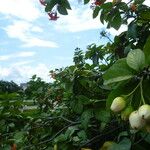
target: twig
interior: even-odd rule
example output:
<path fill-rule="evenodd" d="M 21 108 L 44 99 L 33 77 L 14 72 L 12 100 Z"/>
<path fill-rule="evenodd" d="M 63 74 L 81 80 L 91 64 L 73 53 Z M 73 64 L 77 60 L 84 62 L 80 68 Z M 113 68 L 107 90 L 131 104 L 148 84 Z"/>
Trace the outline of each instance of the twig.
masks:
<path fill-rule="evenodd" d="M 51 141 L 57 136 L 64 131 L 64 130 L 73 125 L 80 123 L 81 122 L 75 122 L 77 123 L 72 123 L 66 126 L 59 131 L 51 138 L 47 140 L 46 140 L 34 145 L 30 145 L 23 148 L 26 149 L 30 148 L 34 146 L 38 146 L 49 142 Z"/>

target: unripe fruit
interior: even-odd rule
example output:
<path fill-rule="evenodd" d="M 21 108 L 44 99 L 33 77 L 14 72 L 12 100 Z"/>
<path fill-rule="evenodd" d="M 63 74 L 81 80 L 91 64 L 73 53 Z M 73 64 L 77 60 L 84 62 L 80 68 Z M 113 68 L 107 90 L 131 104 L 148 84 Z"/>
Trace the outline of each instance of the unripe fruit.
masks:
<path fill-rule="evenodd" d="M 149 120 L 150 118 L 150 105 L 146 104 L 144 106 L 143 104 L 140 108 L 139 106 L 138 112 L 140 117 L 142 117 L 142 119 Z"/>
<path fill-rule="evenodd" d="M 57 144 L 54 145 L 54 150 L 58 150 Z"/>
<path fill-rule="evenodd" d="M 150 125 L 146 125 L 146 127 L 145 127 L 147 132 L 150 133 Z"/>
<path fill-rule="evenodd" d="M 110 108 L 113 112 L 119 112 L 123 110 L 125 108 L 126 104 L 126 103 L 123 97 L 116 97 L 113 101 Z"/>
<path fill-rule="evenodd" d="M 115 143 L 111 141 L 110 141 L 106 141 L 100 149 L 101 150 L 107 150 Z"/>
<path fill-rule="evenodd" d="M 127 107 L 124 111 L 121 112 L 121 119 L 125 121 L 127 121 L 128 120 L 130 115 L 133 111 L 133 110 L 132 106 Z"/>
<path fill-rule="evenodd" d="M 131 113 L 129 117 L 129 121 L 132 128 L 136 130 L 138 130 L 144 127 L 145 123 L 145 119 L 144 121 L 139 115 L 138 111 L 135 111 Z"/>

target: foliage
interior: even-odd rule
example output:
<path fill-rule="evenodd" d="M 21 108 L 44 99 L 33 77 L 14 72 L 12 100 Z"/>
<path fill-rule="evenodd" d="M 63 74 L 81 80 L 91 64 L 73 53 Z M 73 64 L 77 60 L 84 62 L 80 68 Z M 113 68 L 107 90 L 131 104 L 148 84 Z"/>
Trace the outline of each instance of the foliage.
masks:
<path fill-rule="evenodd" d="M 17 92 L 21 90 L 21 89 L 17 84 L 12 81 L 10 82 L 1 80 L 0 83 L 0 93 L 6 93 L 4 92 L 10 93 Z"/>
<path fill-rule="evenodd" d="M 129 114 L 135 110 L 139 111 L 139 107 L 146 104 L 150 105 L 150 95 L 149 91 L 150 83 L 150 57 L 149 59 L 150 28 L 149 17 L 150 7 L 143 5 L 144 0 L 132 0 L 128 3 L 117 1 L 110 2 L 104 1 L 95 1 L 94 6 L 92 3 L 93 13 L 93 18 L 100 17 L 101 23 L 107 23 L 107 27 L 111 28 L 119 29 L 122 24 L 126 24 L 128 30 L 115 37 L 113 41 L 111 41 L 104 30 L 101 35 L 109 40 L 107 44 L 101 45 L 92 44 L 87 46 L 86 52 L 83 52 L 80 48 L 76 48 L 73 59 L 74 65 L 50 71 L 50 76 L 54 79 L 54 83 L 46 83 L 40 78 L 33 76 L 29 82 L 23 98 L 19 97 L 14 100 L 9 96 L 4 94 L 2 97 L 6 100 L 7 104 L 1 102 L 0 115 L 0 149 L 9 149 L 17 146 L 17 149 L 37 150 L 74 150 L 85 149 L 102 150 L 106 149 L 111 150 L 145 150 L 149 149 L 150 141 L 150 127 L 149 120 L 144 120 L 144 128 L 137 130 L 131 128 L 131 116 L 128 122 Z M 57 11 L 61 14 L 66 15 L 71 7 L 68 1 L 46 0 L 44 5 L 47 12 L 52 11 L 53 7 L 58 6 Z M 116 97 L 121 97 L 125 102 L 123 109 L 116 113 L 110 110 L 112 103 Z M 85 4 L 89 3 L 89 0 L 84 0 Z"/>

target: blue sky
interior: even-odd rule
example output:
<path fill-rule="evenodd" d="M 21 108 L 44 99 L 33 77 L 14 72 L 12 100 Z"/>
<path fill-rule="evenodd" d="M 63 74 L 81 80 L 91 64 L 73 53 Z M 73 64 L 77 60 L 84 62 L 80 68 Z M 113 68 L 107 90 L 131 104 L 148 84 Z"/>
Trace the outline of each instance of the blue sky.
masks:
<path fill-rule="evenodd" d="M 38 0 L 2 0 L 0 7 L 0 79 L 11 81 L 12 80 L 18 83 L 26 82 L 30 79 L 33 74 L 36 74 L 46 81 L 52 81 L 48 75 L 50 70 L 57 68 L 64 67 L 68 65 L 72 64 L 72 60 L 75 48 L 79 47 L 85 51 L 87 45 L 93 43 L 102 44 L 106 42 L 106 41 L 100 39 L 100 31 L 106 27 L 100 23 L 98 19 L 92 19 L 92 10 L 87 6 L 80 4 L 73 0 L 69 0 L 72 2 L 74 1 L 72 8 L 68 16 L 62 16 L 56 21 L 49 21 L 47 14 L 44 11 L 44 7 L 41 6 Z M 113 36 L 119 33 L 126 28 L 123 26 L 119 31 L 109 30 Z"/>

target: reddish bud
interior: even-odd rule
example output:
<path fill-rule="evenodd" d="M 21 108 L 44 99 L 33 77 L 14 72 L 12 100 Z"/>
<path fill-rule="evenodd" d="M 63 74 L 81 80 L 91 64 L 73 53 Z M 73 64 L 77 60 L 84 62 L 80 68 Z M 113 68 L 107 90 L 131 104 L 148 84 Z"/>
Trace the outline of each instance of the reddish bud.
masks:
<path fill-rule="evenodd" d="M 131 4 L 130 8 L 131 10 L 131 11 L 135 12 L 137 10 L 137 6 L 135 4 Z"/>
<path fill-rule="evenodd" d="M 101 1 L 97 0 L 96 0 L 94 4 L 97 6 L 99 6 L 103 3 Z"/>
<path fill-rule="evenodd" d="M 48 19 L 51 20 L 55 21 L 60 17 L 57 16 L 57 12 L 49 12 L 48 14 L 50 18 Z"/>
<path fill-rule="evenodd" d="M 46 6 L 46 4 L 45 0 L 39 0 L 39 1 L 42 5 Z"/>

